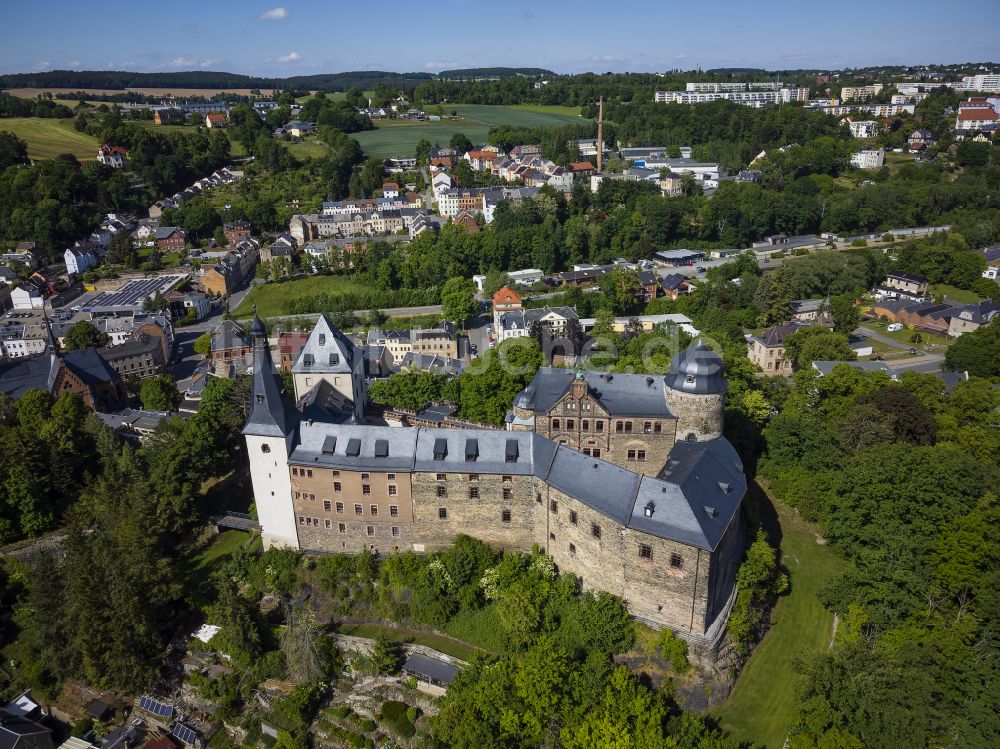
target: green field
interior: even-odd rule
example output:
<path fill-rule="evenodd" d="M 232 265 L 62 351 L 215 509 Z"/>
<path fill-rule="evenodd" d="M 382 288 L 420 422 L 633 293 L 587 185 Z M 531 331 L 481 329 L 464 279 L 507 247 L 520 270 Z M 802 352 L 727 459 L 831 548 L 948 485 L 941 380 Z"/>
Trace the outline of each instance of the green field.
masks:
<path fill-rule="evenodd" d="M 360 286 L 341 276 L 314 276 L 308 278 L 298 279 L 281 283 L 271 283 L 255 286 L 246 296 L 238 308 L 233 311 L 234 316 L 246 318 L 251 316 L 253 303 L 257 303 L 257 312 L 262 317 L 272 317 L 286 315 L 285 302 L 298 297 L 320 293 L 332 293 L 363 292 L 365 287 Z"/>
<path fill-rule="evenodd" d="M 929 294 L 931 298 L 936 298 L 941 294 L 946 302 L 957 304 L 970 304 L 980 300 L 980 296 L 974 292 L 962 289 L 946 284 L 931 284 L 929 288 Z"/>
<path fill-rule="evenodd" d="M 450 105 L 446 105 L 442 108 L 447 115 L 455 110 L 461 119 L 457 121 L 423 122 L 404 120 L 389 120 L 376 122 L 376 130 L 353 134 L 367 155 L 380 157 L 403 156 L 413 156 L 418 140 L 426 139 L 433 144 L 446 145 L 453 134 L 461 132 L 473 142 L 478 144 L 485 143 L 491 127 L 502 125 L 525 127 L 549 127 L 586 122 L 573 108 L 556 106 Z M 434 107 L 425 110 L 433 114 Z"/>
<path fill-rule="evenodd" d="M 391 641 L 422 645 L 439 651 L 453 657 L 468 661 L 478 653 L 485 652 L 477 648 L 443 635 L 398 627 L 373 624 L 344 624 L 338 630 L 341 634 L 372 639 L 379 633 L 385 634 Z"/>
<path fill-rule="evenodd" d="M 756 648 L 741 674 L 729 699 L 713 712 L 723 727 L 737 738 L 771 749 L 781 749 L 792 722 L 798 677 L 792 665 L 798 657 L 827 649 L 831 642 L 834 616 L 819 603 L 818 590 L 841 569 L 843 563 L 828 546 L 818 543 L 818 532 L 813 525 L 804 521 L 790 508 L 777 501 L 773 501 L 781 534 L 780 561 L 789 571 L 790 593 L 780 600 L 775 610 L 775 624 Z"/>
<path fill-rule="evenodd" d="M 72 119 L 32 118 L 5 118 L 0 121 L 0 130 L 12 132 L 28 143 L 28 154 L 31 159 L 44 159 L 53 158 L 61 154 L 70 153 L 81 160 L 96 160 L 97 150 L 100 144 L 96 138 L 74 130 Z"/>

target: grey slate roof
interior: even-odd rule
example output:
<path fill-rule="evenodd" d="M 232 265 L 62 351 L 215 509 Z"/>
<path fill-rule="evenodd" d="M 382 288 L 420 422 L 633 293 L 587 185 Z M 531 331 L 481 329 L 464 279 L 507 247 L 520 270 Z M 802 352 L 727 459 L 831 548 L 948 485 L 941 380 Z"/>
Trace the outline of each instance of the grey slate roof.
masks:
<path fill-rule="evenodd" d="M 593 508 L 623 524 L 627 524 L 640 482 L 640 475 L 618 466 L 589 456 L 564 446 L 558 446 L 546 482 L 562 492 L 578 499 Z"/>
<path fill-rule="evenodd" d="M 51 393 L 59 368 L 59 362 L 57 357 L 49 351 L 42 354 L 28 358 L 22 358 L 0 363 L 0 391 L 15 399 L 20 399 L 30 389 L 40 389 Z"/>
<path fill-rule="evenodd" d="M 588 371 L 582 374 L 592 392 L 606 410 L 613 416 L 644 415 L 670 418 L 674 416 L 667 405 L 664 395 L 663 378 L 646 375 L 611 373 Z M 566 393 L 575 374 L 572 370 L 548 367 L 542 367 L 536 373 L 528 387 L 518 395 L 515 403 L 518 407 L 530 409 L 536 413 L 546 413 Z"/>
<path fill-rule="evenodd" d="M 283 437 L 288 434 L 294 418 L 287 400 L 282 395 L 282 385 L 273 363 L 267 342 L 266 331 L 262 322 L 255 314 L 251 329 L 253 336 L 253 395 L 250 415 L 242 431 L 242 434 L 275 437 Z"/>
<path fill-rule="evenodd" d="M 408 656 L 403 666 L 404 670 L 434 681 L 447 684 L 451 682 L 460 670 L 458 666 L 415 652 Z"/>
<path fill-rule="evenodd" d="M 64 352 L 63 361 L 67 368 L 79 377 L 85 384 L 89 385 L 116 380 L 119 376 L 96 349 L 87 348 Z"/>
<path fill-rule="evenodd" d="M 723 364 L 720 356 L 710 349 L 699 339 L 695 344 L 680 352 L 673 358 L 670 371 L 666 378 L 667 386 L 680 392 L 695 394 L 711 394 L 724 393 L 728 388 L 724 373 Z"/>
<path fill-rule="evenodd" d="M 320 315 L 304 346 L 292 367 L 292 373 L 337 373 L 348 374 L 353 371 L 354 358 L 358 352 L 357 347 L 345 335 L 332 325 L 325 315 Z"/>

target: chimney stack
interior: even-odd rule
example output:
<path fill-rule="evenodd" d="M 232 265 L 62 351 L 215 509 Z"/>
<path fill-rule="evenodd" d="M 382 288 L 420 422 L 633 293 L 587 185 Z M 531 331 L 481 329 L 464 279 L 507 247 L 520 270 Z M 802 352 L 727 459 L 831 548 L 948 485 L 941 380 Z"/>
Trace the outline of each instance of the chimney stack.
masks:
<path fill-rule="evenodd" d="M 599 100 L 599 115 L 598 122 L 597 145 L 597 173 L 603 173 L 603 96 L 601 96 Z"/>

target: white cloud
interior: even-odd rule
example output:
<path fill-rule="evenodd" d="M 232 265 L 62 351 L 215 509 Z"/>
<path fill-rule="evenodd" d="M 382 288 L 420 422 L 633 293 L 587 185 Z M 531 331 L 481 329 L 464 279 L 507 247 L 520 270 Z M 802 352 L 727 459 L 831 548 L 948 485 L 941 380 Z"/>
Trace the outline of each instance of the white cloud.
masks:
<path fill-rule="evenodd" d="M 258 20 L 267 21 L 274 21 L 286 18 L 288 14 L 285 8 L 281 7 L 279 7 L 266 11 L 259 16 L 258 15 Z"/>
<path fill-rule="evenodd" d="M 302 56 L 298 53 L 293 51 L 288 54 L 274 59 L 275 62 L 284 63 L 295 62 L 301 60 Z"/>
<path fill-rule="evenodd" d="M 163 65 L 163 67 L 172 68 L 206 68 L 218 62 L 218 60 L 213 58 L 208 58 L 200 60 L 182 55 L 171 60 Z"/>
<path fill-rule="evenodd" d="M 39 61 L 35 66 L 36 69 L 46 69 L 51 67 L 50 61 Z"/>

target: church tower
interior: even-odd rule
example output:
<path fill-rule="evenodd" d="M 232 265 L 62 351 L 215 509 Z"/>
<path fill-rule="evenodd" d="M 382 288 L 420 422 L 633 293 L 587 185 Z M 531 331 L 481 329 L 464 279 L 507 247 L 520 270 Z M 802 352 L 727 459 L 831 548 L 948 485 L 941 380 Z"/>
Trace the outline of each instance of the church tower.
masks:
<path fill-rule="evenodd" d="M 670 409 L 678 417 L 676 441 L 706 441 L 721 437 L 723 429 L 725 394 L 727 389 L 722 359 L 699 340 L 694 345 L 681 352 L 672 360 L 670 373 L 665 378 L 665 396 Z"/>
<path fill-rule="evenodd" d="M 251 328 L 253 363 L 253 388 L 250 414 L 242 432 L 246 440 L 254 496 L 265 549 L 274 546 L 299 547 L 291 493 L 288 459 L 295 433 L 295 414 L 283 395 L 281 381 L 274 367 L 267 339 L 265 326 L 255 312 Z"/>

